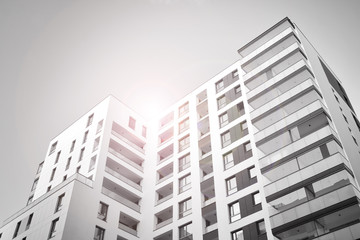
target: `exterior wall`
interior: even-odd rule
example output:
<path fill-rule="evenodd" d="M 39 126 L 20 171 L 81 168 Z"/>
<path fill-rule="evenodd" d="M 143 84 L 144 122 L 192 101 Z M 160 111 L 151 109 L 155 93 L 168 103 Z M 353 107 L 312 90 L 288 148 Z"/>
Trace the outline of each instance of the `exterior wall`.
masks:
<path fill-rule="evenodd" d="M 31 191 L 28 206 L 9 218 L 0 229 L 0 239 L 12 239 L 17 223 L 21 221 L 16 239 L 48 239 L 52 222 L 58 218 L 56 231 L 51 239 L 92 239 L 107 240 L 142 239 L 167 240 L 174 239 L 233 240 L 236 231 L 247 240 L 284 239 L 290 237 L 302 239 L 307 236 L 313 239 L 360 239 L 359 224 L 360 216 L 358 183 L 354 180 L 360 176 L 358 157 L 359 151 L 357 144 L 360 140 L 360 127 L 341 86 L 330 85 L 328 80 L 329 74 L 324 71 L 317 53 L 295 25 L 285 18 L 238 51 L 242 58 L 221 72 L 166 110 L 159 119 L 149 122 L 111 96 L 100 103 L 51 141 L 44 161 L 35 177 L 38 181 Z M 54 211 L 61 194 L 65 194 L 60 212 Z M 27 230 L 26 223 L 33 212 L 33 218 Z M 104 232 L 98 236 L 94 235 L 96 228 Z M 238 205 L 239 212 L 232 217 L 231 212 L 235 212 Z M 318 223 L 323 223 L 323 230 Z"/>

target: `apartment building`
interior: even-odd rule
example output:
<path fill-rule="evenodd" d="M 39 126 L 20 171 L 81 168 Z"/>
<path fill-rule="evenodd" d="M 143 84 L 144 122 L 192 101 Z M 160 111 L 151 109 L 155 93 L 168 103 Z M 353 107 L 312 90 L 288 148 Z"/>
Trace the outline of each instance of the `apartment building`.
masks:
<path fill-rule="evenodd" d="M 358 183 L 360 176 L 359 156 L 360 124 L 343 87 L 339 80 L 294 23 L 285 18 L 238 50 L 240 59 L 170 107 L 152 124 L 112 96 L 108 97 L 52 140 L 44 161 L 40 163 L 29 196 L 27 206 L 6 220 L 0 230 L 0 239 L 32 240 L 61 239 L 132 240 L 136 239 L 173 240 L 205 240 L 326 239 L 360 239 L 360 213 Z"/>

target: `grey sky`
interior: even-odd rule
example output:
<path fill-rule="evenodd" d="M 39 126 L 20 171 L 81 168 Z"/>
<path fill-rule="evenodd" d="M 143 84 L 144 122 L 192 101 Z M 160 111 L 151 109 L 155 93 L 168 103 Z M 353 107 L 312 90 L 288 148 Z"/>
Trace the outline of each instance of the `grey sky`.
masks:
<path fill-rule="evenodd" d="M 0 137 L 1 162 L 0 173 L 0 222 L 25 206 L 37 166 L 44 158 L 49 141 L 110 93 L 144 116 L 151 115 L 151 106 L 162 110 L 238 59 L 237 49 L 286 16 L 298 25 L 343 83 L 356 112 L 360 115 L 360 82 L 358 76 L 360 49 L 359 45 L 360 1 L 333 1 L 329 0 L 307 1 L 285 1 L 175 0 L 105 0 L 101 1 L 79 0 L 39 0 L 35 1 L 1 0 L 0 5 L 0 95 L 1 100 Z"/>

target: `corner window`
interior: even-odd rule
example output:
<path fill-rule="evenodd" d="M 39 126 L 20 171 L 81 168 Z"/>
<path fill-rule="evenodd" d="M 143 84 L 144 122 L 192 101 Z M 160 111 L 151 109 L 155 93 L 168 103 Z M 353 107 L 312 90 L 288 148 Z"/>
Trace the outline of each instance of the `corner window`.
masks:
<path fill-rule="evenodd" d="M 92 157 L 90 161 L 89 170 L 88 169 L 89 172 L 95 168 L 96 160 L 96 155 Z"/>
<path fill-rule="evenodd" d="M 246 130 L 248 127 L 246 120 L 245 122 L 243 122 L 241 123 L 241 127 L 242 131 Z"/>
<path fill-rule="evenodd" d="M 73 140 L 70 150 L 70 153 L 73 152 L 75 146 L 76 140 Z"/>
<path fill-rule="evenodd" d="M 28 230 L 30 227 L 33 217 L 33 213 L 30 215 L 29 215 L 25 230 Z"/>
<path fill-rule="evenodd" d="M 237 94 L 241 92 L 241 88 L 239 84 L 238 87 L 237 85 L 234 89 L 236 95 Z"/>
<path fill-rule="evenodd" d="M 232 77 L 234 78 L 238 77 L 238 70 L 234 70 L 232 73 Z"/>

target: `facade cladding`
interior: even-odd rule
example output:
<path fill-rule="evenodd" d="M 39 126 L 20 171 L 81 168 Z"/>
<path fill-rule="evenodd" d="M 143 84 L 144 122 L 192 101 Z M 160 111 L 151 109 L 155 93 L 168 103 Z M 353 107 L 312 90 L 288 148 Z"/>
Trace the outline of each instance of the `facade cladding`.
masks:
<path fill-rule="evenodd" d="M 44 240 L 48 239 L 107 240 L 144 239 L 163 240 L 180 239 L 209 240 L 322 239 L 360 239 L 360 213 L 358 184 L 356 180 L 360 178 L 359 144 L 360 138 L 360 125 L 342 85 L 301 32 L 289 19 L 285 18 L 239 50 L 241 59 L 179 101 L 162 114 L 155 128 L 119 101 L 110 96 L 96 106 L 88 113 L 51 141 L 46 158 L 39 166 L 30 194 L 27 206 L 6 220 L 0 230 L 0 239 Z"/>

